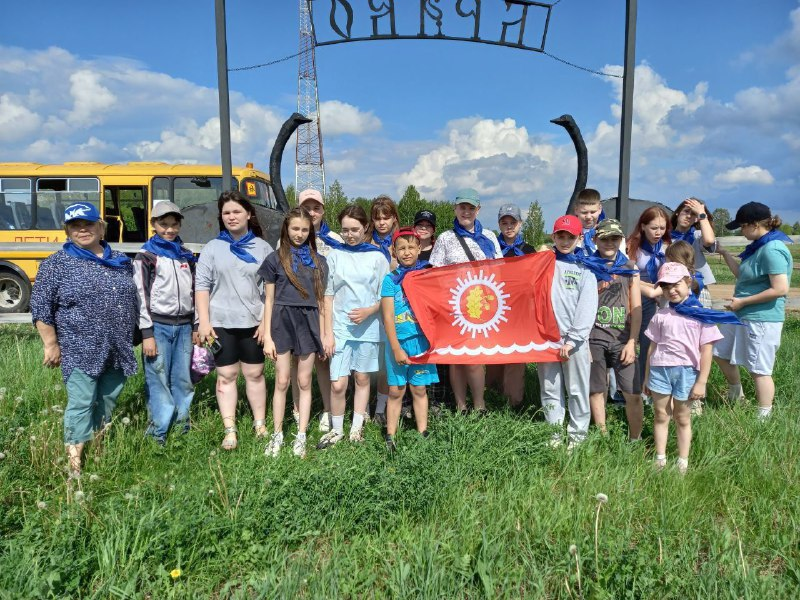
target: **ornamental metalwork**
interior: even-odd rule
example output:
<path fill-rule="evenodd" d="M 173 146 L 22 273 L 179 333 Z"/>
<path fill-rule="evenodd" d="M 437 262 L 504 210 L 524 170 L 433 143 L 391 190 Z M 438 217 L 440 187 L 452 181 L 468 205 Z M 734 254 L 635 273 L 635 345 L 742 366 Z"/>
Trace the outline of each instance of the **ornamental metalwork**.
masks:
<path fill-rule="evenodd" d="M 397 0 L 308 0 L 313 24 L 315 15 L 327 9 L 327 26 L 313 26 L 316 46 L 325 46 L 349 42 L 394 39 L 451 40 L 481 43 L 539 52 L 544 52 L 546 37 L 553 5 L 532 0 Z M 498 15 L 496 8 L 501 4 L 505 5 L 505 14 Z"/>

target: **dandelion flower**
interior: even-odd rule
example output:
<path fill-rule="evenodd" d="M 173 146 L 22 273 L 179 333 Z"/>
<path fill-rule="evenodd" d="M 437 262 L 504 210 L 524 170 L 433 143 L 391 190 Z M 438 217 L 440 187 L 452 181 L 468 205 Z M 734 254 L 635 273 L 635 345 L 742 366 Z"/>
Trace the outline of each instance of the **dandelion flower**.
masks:
<path fill-rule="evenodd" d="M 176 489 L 174 484 L 170 484 L 168 489 L 169 489 L 170 492 L 174 492 L 175 490 Z"/>
<path fill-rule="evenodd" d="M 209 454 L 209 456 L 213 457 L 216 456 L 216 450 L 211 450 Z"/>
<path fill-rule="evenodd" d="M 0 460 L 2 460 L 6 458 L 6 454 L 4 452 L 0 452 Z"/>
<path fill-rule="evenodd" d="M 210 496 L 214 495 L 214 491 L 213 489 L 209 489 L 208 491 L 208 495 Z"/>
<path fill-rule="evenodd" d="M 36 438 L 37 439 L 35 435 L 31 435 L 30 437 L 30 441 L 32 442 L 36 442 Z"/>
<path fill-rule="evenodd" d="M 577 553 L 577 547 L 575 544 L 571 544 L 569 547 L 569 552 L 571 556 L 575 556 Z"/>
<path fill-rule="evenodd" d="M 93 459 L 95 463 L 99 464 L 100 462 L 100 458 L 99 456 L 95 456 Z"/>
<path fill-rule="evenodd" d="M 123 417 L 121 420 L 122 424 L 126 426 L 130 424 L 131 420 L 127 417 Z"/>
<path fill-rule="evenodd" d="M 41 510 L 48 508 L 46 502 L 40 500 L 40 501 L 37 502 L 37 508 Z"/>
<path fill-rule="evenodd" d="M 17 429 L 18 434 L 19 433 L 23 433 L 25 430 L 25 428 L 21 426 L 20 425 Z"/>
<path fill-rule="evenodd" d="M 93 474 L 90 475 L 89 479 L 91 482 L 95 482 L 99 480 L 100 479 L 99 475 L 93 473 Z"/>
<path fill-rule="evenodd" d="M 174 569 L 170 571 L 170 575 L 173 579 L 177 579 L 181 577 L 182 573 L 181 569 Z"/>
<path fill-rule="evenodd" d="M 85 500 L 85 495 L 83 491 L 79 490 L 78 490 L 74 492 L 74 497 L 77 502 L 81 502 Z"/>
<path fill-rule="evenodd" d="M 3 388 L 0 388 L 0 395 L 5 395 L 6 391 L 7 391 L 5 387 L 1 387 Z"/>
<path fill-rule="evenodd" d="M 23 401 L 23 397 L 22 396 L 18 396 L 15 398 L 15 402 L 17 403 L 21 403 Z"/>
<path fill-rule="evenodd" d="M 608 502 L 608 497 L 605 493 L 599 493 L 596 495 L 596 499 L 599 503 L 603 504 Z"/>
<path fill-rule="evenodd" d="M 129 492 L 124 495 L 124 499 L 127 501 L 131 501 L 134 499 L 134 495 L 131 493 Z"/>

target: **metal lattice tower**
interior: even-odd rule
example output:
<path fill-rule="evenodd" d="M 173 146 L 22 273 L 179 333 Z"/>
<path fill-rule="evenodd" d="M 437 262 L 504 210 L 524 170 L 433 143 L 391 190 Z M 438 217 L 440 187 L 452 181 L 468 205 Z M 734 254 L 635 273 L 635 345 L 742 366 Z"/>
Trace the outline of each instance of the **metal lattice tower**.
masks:
<path fill-rule="evenodd" d="M 296 177 L 295 184 L 297 193 L 307 188 L 319 190 L 324 196 L 325 189 L 324 167 L 315 56 L 314 40 L 308 0 L 299 0 L 300 29 L 299 34 L 299 61 L 297 111 L 313 120 L 309 123 L 301 125 L 297 130 L 296 161 Z"/>

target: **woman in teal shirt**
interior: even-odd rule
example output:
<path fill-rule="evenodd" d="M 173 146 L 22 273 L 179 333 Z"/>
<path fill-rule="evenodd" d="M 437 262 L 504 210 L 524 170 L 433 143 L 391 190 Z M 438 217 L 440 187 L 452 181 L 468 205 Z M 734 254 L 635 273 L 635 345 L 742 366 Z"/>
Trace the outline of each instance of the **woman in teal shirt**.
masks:
<path fill-rule="evenodd" d="M 793 241 L 780 231 L 781 219 L 772 215 L 768 206 L 757 202 L 749 202 L 738 209 L 735 220 L 725 226 L 730 230 L 741 228 L 741 234 L 751 242 L 740 255 L 741 263 L 737 263 L 736 258 L 723 249 L 718 250 L 736 277 L 734 296 L 725 307 L 735 312 L 744 325 L 719 325 L 725 338 L 714 346 L 714 356 L 729 384 L 728 398 L 732 400 L 744 399 L 738 366 L 743 366 L 753 378 L 759 407 L 759 420 L 767 419 L 771 414 L 775 390 L 772 372 L 785 318 L 785 302 L 793 266 L 792 257 L 785 244 Z"/>

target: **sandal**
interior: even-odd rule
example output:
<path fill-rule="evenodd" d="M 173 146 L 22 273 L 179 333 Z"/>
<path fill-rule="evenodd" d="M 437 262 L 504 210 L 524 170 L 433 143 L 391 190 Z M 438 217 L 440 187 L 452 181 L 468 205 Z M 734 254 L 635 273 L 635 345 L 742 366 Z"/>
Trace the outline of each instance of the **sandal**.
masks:
<path fill-rule="evenodd" d="M 268 431 L 266 425 L 266 419 L 261 419 L 253 421 L 253 426 L 255 433 L 255 437 L 259 439 L 267 436 Z"/>
<path fill-rule="evenodd" d="M 224 438 L 221 445 L 222 449 L 229 451 L 237 448 L 238 444 L 238 440 L 237 436 L 238 430 L 236 426 L 231 426 L 224 429 Z"/>

